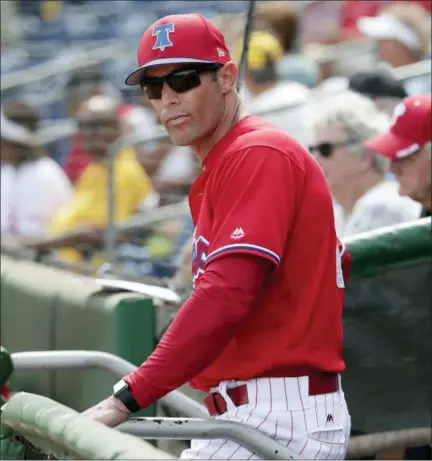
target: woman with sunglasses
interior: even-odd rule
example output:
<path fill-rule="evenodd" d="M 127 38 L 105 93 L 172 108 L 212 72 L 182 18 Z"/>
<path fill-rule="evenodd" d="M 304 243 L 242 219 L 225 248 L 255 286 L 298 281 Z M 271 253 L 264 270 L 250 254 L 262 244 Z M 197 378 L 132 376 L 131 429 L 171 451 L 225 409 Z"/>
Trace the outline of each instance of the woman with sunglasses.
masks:
<path fill-rule="evenodd" d="M 419 207 L 413 200 L 399 196 L 397 183 L 387 175 L 389 166 L 387 160 L 362 146 L 365 141 L 387 130 L 389 123 L 388 117 L 383 113 L 379 112 L 372 100 L 361 95 L 348 90 L 331 99 L 331 105 L 328 101 L 316 109 L 319 115 L 314 122 L 316 143 L 308 149 L 315 156 L 323 170 L 335 202 L 335 214 L 336 228 L 339 238 L 345 237 L 383 227 L 417 219 L 420 212 Z"/>
<path fill-rule="evenodd" d="M 192 271 L 194 291 L 181 308 L 154 352 L 138 369 L 117 383 L 112 396 L 85 412 L 85 416 L 113 426 L 125 420 L 129 414 L 146 407 L 187 382 L 208 394 L 204 401 L 210 415 L 217 419 L 234 421 L 259 430 L 280 443 L 280 448 L 288 458 L 317 458 L 340 459 L 345 456 L 350 430 L 350 419 L 340 381 L 345 366 L 342 356 L 342 308 L 349 256 L 338 240 L 334 229 L 332 200 L 322 171 L 306 149 L 280 129 L 256 116 L 244 114 L 236 87 L 237 70 L 219 30 L 203 16 L 193 14 L 170 16 L 160 19 L 145 32 L 138 47 L 139 68 L 126 79 L 127 84 L 141 86 L 175 145 L 190 147 L 203 170 L 190 189 L 189 202 L 195 229 L 192 253 Z M 260 457 L 231 439 L 193 440 L 191 448 L 181 455 L 186 459 L 248 459 Z"/>

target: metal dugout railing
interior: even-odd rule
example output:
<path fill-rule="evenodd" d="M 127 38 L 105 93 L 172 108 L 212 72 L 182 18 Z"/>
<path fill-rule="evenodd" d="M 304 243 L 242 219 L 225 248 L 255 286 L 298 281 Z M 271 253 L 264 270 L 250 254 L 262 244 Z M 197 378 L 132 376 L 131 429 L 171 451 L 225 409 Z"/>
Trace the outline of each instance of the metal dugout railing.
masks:
<path fill-rule="evenodd" d="M 298 455 L 261 432 L 237 423 L 210 419 L 207 412 L 203 406 L 178 391 L 174 391 L 161 399 L 160 402 L 186 416 L 186 418 L 133 418 L 115 428 L 122 432 L 131 434 L 144 439 L 182 439 L 187 440 L 193 438 L 211 439 L 222 438 L 232 440 L 242 445 L 259 455 L 264 459 L 303 459 Z M 25 371 L 71 369 L 97 367 L 107 370 L 120 377 L 134 370 L 135 366 L 123 359 L 108 353 L 93 351 L 39 351 L 12 353 L 12 360 L 16 371 Z M 375 454 L 379 450 L 390 448 L 404 448 L 408 446 L 418 446 L 431 444 L 431 428 L 417 428 L 411 429 L 366 435 L 351 438 L 348 449 L 347 458 L 354 459 Z"/>
<path fill-rule="evenodd" d="M 233 440 L 237 442 L 266 459 L 299 459 L 298 455 L 259 431 L 237 423 L 217 421 L 209 418 L 207 412 L 203 406 L 178 391 L 174 391 L 161 399 L 160 402 L 188 417 L 187 419 L 162 418 L 136 418 L 122 424 L 118 429 L 125 432 L 147 439 L 175 438 L 182 439 L 201 438 L 205 439 L 222 438 Z M 81 368 L 98 367 L 110 371 L 119 377 L 123 376 L 136 369 L 134 365 L 114 355 L 106 353 L 93 351 L 39 351 L 35 352 L 19 352 L 11 354 L 15 371 L 74 369 Z"/>

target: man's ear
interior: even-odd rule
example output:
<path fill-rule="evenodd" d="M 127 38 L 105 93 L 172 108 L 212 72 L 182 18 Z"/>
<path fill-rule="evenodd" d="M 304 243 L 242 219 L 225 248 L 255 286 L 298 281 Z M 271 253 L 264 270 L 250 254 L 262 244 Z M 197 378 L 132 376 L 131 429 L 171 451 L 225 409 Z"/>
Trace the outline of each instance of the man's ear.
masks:
<path fill-rule="evenodd" d="M 223 94 L 225 94 L 232 90 L 235 86 L 238 73 L 237 69 L 234 63 L 230 61 L 223 66 L 218 72 L 217 76 L 217 80 L 222 90 Z"/>

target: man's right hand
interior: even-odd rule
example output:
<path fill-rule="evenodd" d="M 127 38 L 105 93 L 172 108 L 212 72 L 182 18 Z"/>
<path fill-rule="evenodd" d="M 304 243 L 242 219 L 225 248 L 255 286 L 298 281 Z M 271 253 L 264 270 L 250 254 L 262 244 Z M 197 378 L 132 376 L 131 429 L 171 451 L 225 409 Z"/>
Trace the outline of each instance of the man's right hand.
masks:
<path fill-rule="evenodd" d="M 92 420 L 97 421 L 109 427 L 114 427 L 118 425 L 127 420 L 130 412 L 121 401 L 114 397 L 111 396 L 94 406 L 81 413 L 81 415 Z"/>

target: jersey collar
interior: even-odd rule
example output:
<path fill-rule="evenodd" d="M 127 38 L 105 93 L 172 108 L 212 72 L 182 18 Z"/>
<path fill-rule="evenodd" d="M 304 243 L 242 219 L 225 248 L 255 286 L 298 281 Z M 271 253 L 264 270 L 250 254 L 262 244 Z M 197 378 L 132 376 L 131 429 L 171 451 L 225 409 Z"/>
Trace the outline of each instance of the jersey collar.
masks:
<path fill-rule="evenodd" d="M 207 172 L 213 167 L 219 158 L 226 150 L 231 143 L 237 138 L 238 132 L 242 131 L 245 126 L 246 120 L 253 116 L 249 115 L 240 119 L 212 148 L 205 158 L 203 162 L 203 170 Z"/>

